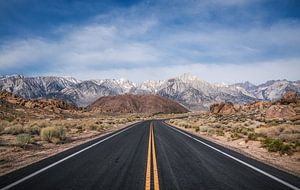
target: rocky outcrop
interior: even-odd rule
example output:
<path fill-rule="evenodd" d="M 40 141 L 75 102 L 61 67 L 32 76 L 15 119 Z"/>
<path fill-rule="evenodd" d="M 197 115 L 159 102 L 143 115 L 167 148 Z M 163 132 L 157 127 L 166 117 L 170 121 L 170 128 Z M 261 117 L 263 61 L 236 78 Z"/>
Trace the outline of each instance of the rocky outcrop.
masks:
<path fill-rule="evenodd" d="M 283 119 L 290 120 L 294 118 L 297 115 L 295 111 L 292 106 L 286 105 L 272 105 L 271 107 L 266 110 L 266 114 L 265 116 L 266 120 Z"/>
<path fill-rule="evenodd" d="M 0 91 L 0 99 L 4 100 L 14 105 L 23 106 L 26 108 L 33 109 L 35 108 L 53 110 L 57 109 L 68 110 L 75 110 L 78 108 L 75 106 L 67 103 L 62 100 L 50 99 L 30 100 L 28 100 L 14 94 L 4 91 Z"/>
<path fill-rule="evenodd" d="M 224 103 L 223 101 L 222 103 L 214 104 L 210 106 L 210 109 L 211 113 L 218 114 L 233 114 L 238 112 L 241 108 L 239 105 L 236 105 L 230 102 Z"/>
<path fill-rule="evenodd" d="M 189 111 L 181 105 L 174 101 L 161 96 L 153 95 L 133 95 L 125 94 L 127 95 L 110 96 L 102 97 L 87 107 L 87 110 L 105 113 L 182 113 Z"/>
<path fill-rule="evenodd" d="M 242 107 L 242 111 L 246 112 L 251 111 L 260 111 L 262 112 L 271 106 L 272 106 L 273 103 L 272 102 L 262 101 L 257 101 L 255 102 L 243 105 Z"/>
<path fill-rule="evenodd" d="M 288 104 L 295 103 L 293 104 L 297 103 L 297 93 L 295 91 L 292 91 L 285 93 L 282 97 L 279 102 L 282 104 L 286 105 Z"/>
<path fill-rule="evenodd" d="M 255 118 L 259 118 L 261 120 L 300 120 L 300 101 L 299 97 L 296 92 L 288 92 L 284 94 L 280 100 L 272 102 L 270 101 L 258 101 L 251 103 L 241 105 L 230 103 L 224 103 L 214 104 L 210 106 L 210 112 L 214 114 L 246 114 L 251 115 Z"/>

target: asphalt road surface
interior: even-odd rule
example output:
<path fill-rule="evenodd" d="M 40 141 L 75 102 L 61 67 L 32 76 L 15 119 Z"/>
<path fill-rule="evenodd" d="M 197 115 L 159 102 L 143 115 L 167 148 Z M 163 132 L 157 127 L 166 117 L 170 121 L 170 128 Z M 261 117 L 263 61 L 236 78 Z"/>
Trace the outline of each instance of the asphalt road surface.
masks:
<path fill-rule="evenodd" d="M 162 121 L 145 121 L 129 126 L 126 128 L 74 148 L 16 171 L 0 177 L 0 189 L 24 189 L 28 190 L 65 189 L 101 189 L 105 190 L 114 189 L 127 189 L 131 190 L 140 189 L 187 189 L 208 190 L 212 189 L 245 190 L 249 189 L 258 190 L 299 189 L 300 185 L 300 178 L 274 168 L 203 139 L 187 133 L 168 125 Z"/>

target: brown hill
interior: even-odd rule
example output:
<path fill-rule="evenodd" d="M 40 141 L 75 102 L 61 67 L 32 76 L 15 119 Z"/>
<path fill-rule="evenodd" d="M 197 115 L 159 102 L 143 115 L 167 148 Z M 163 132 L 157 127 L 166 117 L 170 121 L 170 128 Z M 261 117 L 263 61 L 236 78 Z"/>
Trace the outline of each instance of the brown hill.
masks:
<path fill-rule="evenodd" d="M 101 97 L 93 103 L 87 107 L 87 110 L 92 111 L 108 113 L 161 113 L 159 112 L 166 113 L 181 113 L 188 112 L 188 110 L 178 103 L 174 101 L 161 96 L 153 95 L 133 95 L 125 94 L 127 95 L 109 96 Z"/>

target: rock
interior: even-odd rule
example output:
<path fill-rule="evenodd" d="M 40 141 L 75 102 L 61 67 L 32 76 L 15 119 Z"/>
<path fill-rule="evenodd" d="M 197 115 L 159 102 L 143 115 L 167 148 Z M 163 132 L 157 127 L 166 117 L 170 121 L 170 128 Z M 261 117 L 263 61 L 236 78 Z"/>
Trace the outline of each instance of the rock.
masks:
<path fill-rule="evenodd" d="M 4 91 L 0 91 L 0 99 L 3 100 L 4 100 L 14 105 L 21 106 L 23 106 L 30 109 L 35 109 L 35 108 L 51 110 L 59 109 L 66 110 L 77 110 L 79 109 L 75 106 L 67 103 L 62 100 L 52 99 L 43 99 L 35 100 L 25 99 L 21 97 L 16 95 L 9 92 Z M 56 110 L 55 112 L 61 112 Z"/>
<path fill-rule="evenodd" d="M 269 108 L 272 104 L 272 102 L 258 101 L 255 102 L 243 105 L 242 110 L 246 112 L 250 111 L 250 110 L 254 111 L 258 111 L 262 112 L 260 111 L 267 109 L 265 108 Z"/>
<path fill-rule="evenodd" d="M 24 106 L 28 108 L 38 108 L 39 106 L 36 102 L 32 101 L 27 101 Z"/>
<path fill-rule="evenodd" d="M 229 102 L 225 102 L 227 103 L 221 102 L 223 103 L 215 104 L 211 105 L 210 108 L 211 113 L 216 114 L 225 114 L 225 115 L 237 113 L 241 107 L 236 105 L 236 107 L 233 103 Z"/>
<path fill-rule="evenodd" d="M 234 108 L 236 111 L 240 111 L 242 107 L 242 106 L 238 104 L 234 104 Z"/>
<path fill-rule="evenodd" d="M 282 96 L 282 97 L 280 101 L 281 104 L 286 104 L 284 105 L 293 103 L 296 104 L 297 102 L 297 93 L 295 91 L 291 91 L 286 93 Z"/>
<path fill-rule="evenodd" d="M 229 102 L 230 103 L 226 103 L 220 111 L 221 114 L 232 114 L 237 112 L 239 110 L 235 110 L 233 103 Z"/>
<path fill-rule="evenodd" d="M 210 107 L 210 112 L 214 114 L 218 114 L 225 104 L 226 103 L 219 103 L 221 104 L 215 103 L 217 104 L 212 104 Z"/>
<path fill-rule="evenodd" d="M 265 118 L 268 120 L 274 120 L 272 119 L 280 120 L 287 119 L 291 119 L 296 116 L 296 113 L 292 106 L 284 105 L 273 105 L 268 109 L 267 109 Z"/>

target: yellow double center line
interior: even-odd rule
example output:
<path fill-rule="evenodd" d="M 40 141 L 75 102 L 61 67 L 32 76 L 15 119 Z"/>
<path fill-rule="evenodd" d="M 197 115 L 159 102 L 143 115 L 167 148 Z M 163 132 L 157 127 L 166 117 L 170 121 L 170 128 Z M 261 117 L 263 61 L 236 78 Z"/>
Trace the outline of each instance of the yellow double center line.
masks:
<path fill-rule="evenodd" d="M 151 122 L 150 127 L 149 138 L 148 147 L 147 164 L 146 175 L 146 179 L 145 190 L 150 190 L 151 186 L 151 151 L 152 153 L 153 168 L 154 184 L 154 190 L 159 190 L 158 172 L 157 167 L 156 153 L 155 149 L 154 136 L 153 129 L 153 125 Z"/>

